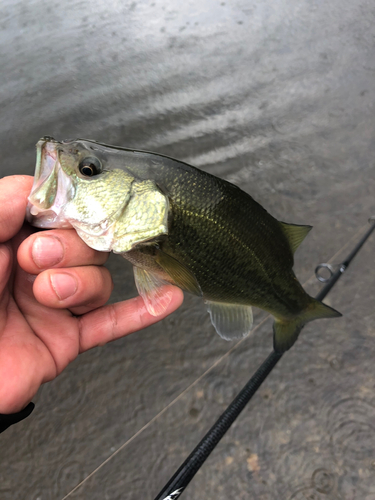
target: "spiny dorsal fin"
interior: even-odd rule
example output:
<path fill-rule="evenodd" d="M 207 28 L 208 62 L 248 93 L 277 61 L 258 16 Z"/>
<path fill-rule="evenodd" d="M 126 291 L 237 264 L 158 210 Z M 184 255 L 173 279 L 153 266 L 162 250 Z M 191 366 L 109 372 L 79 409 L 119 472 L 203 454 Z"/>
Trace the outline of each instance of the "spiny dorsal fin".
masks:
<path fill-rule="evenodd" d="M 288 240 L 291 248 L 293 255 L 297 249 L 312 228 L 312 226 L 306 225 L 299 225 L 291 224 L 280 222 L 280 224 Z"/>

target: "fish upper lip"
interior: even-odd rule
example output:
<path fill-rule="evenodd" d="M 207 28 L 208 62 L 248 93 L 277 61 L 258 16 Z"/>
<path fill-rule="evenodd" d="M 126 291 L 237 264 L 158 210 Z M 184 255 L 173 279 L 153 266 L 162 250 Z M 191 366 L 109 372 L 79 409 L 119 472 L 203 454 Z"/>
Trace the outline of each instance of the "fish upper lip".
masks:
<path fill-rule="evenodd" d="M 46 142 L 59 143 L 59 141 L 58 141 L 51 136 L 46 135 L 48 136 L 43 136 L 39 141 L 39 142 L 41 141 Z"/>

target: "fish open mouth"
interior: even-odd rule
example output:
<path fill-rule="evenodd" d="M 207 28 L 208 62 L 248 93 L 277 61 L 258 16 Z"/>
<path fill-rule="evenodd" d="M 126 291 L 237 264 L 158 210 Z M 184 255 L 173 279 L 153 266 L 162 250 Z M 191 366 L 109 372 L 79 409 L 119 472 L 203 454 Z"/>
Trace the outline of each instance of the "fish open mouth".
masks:
<path fill-rule="evenodd" d="M 28 198 L 28 204 L 26 210 L 26 219 L 33 225 L 42 228 L 52 228 L 56 227 L 63 228 L 72 227 L 70 223 L 64 219 L 63 213 L 63 209 L 67 202 L 71 199 L 74 189 L 70 178 L 61 167 L 59 159 L 59 143 L 50 137 L 46 137 L 37 142 L 37 152 L 36 167 L 33 186 L 30 194 Z"/>

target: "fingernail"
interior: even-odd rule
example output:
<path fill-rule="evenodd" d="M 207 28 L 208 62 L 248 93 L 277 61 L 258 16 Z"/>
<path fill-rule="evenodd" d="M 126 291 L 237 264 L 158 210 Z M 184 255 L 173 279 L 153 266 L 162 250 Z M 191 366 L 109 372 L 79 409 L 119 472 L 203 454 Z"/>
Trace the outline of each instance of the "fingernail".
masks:
<path fill-rule="evenodd" d="M 53 274 L 50 276 L 51 284 L 56 294 L 60 300 L 64 300 L 71 296 L 76 292 L 77 288 L 77 281 L 72 275 L 64 273 L 59 273 L 57 274 Z"/>
<path fill-rule="evenodd" d="M 34 242 L 32 248 L 32 256 L 33 260 L 37 267 L 43 269 L 55 265 L 61 261 L 64 255 L 64 250 L 62 245 L 59 239 L 55 237 L 49 236 L 39 236 Z"/>

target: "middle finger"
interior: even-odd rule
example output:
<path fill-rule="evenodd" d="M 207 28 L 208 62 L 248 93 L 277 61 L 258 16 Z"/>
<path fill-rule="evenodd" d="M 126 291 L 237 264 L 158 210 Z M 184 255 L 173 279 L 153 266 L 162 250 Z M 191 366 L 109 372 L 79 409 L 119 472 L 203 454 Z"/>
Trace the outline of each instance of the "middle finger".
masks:
<path fill-rule="evenodd" d="M 103 265 L 106 261 L 109 254 L 106 252 L 99 252 L 92 249 L 85 244 L 73 229 L 67 229 L 61 230 L 57 229 L 35 233 L 23 241 L 19 247 L 17 256 L 20 266 L 27 272 L 31 274 L 40 274 L 44 269 L 55 268 L 63 268 L 90 265 Z"/>
<path fill-rule="evenodd" d="M 33 286 L 33 293 L 38 302 L 48 307 L 62 309 L 68 308 L 75 314 L 82 314 L 97 308 L 105 304 L 108 300 L 113 289 L 113 282 L 109 271 L 105 267 L 99 266 L 81 266 L 57 270 L 51 269 L 39 274 L 35 280 Z"/>

